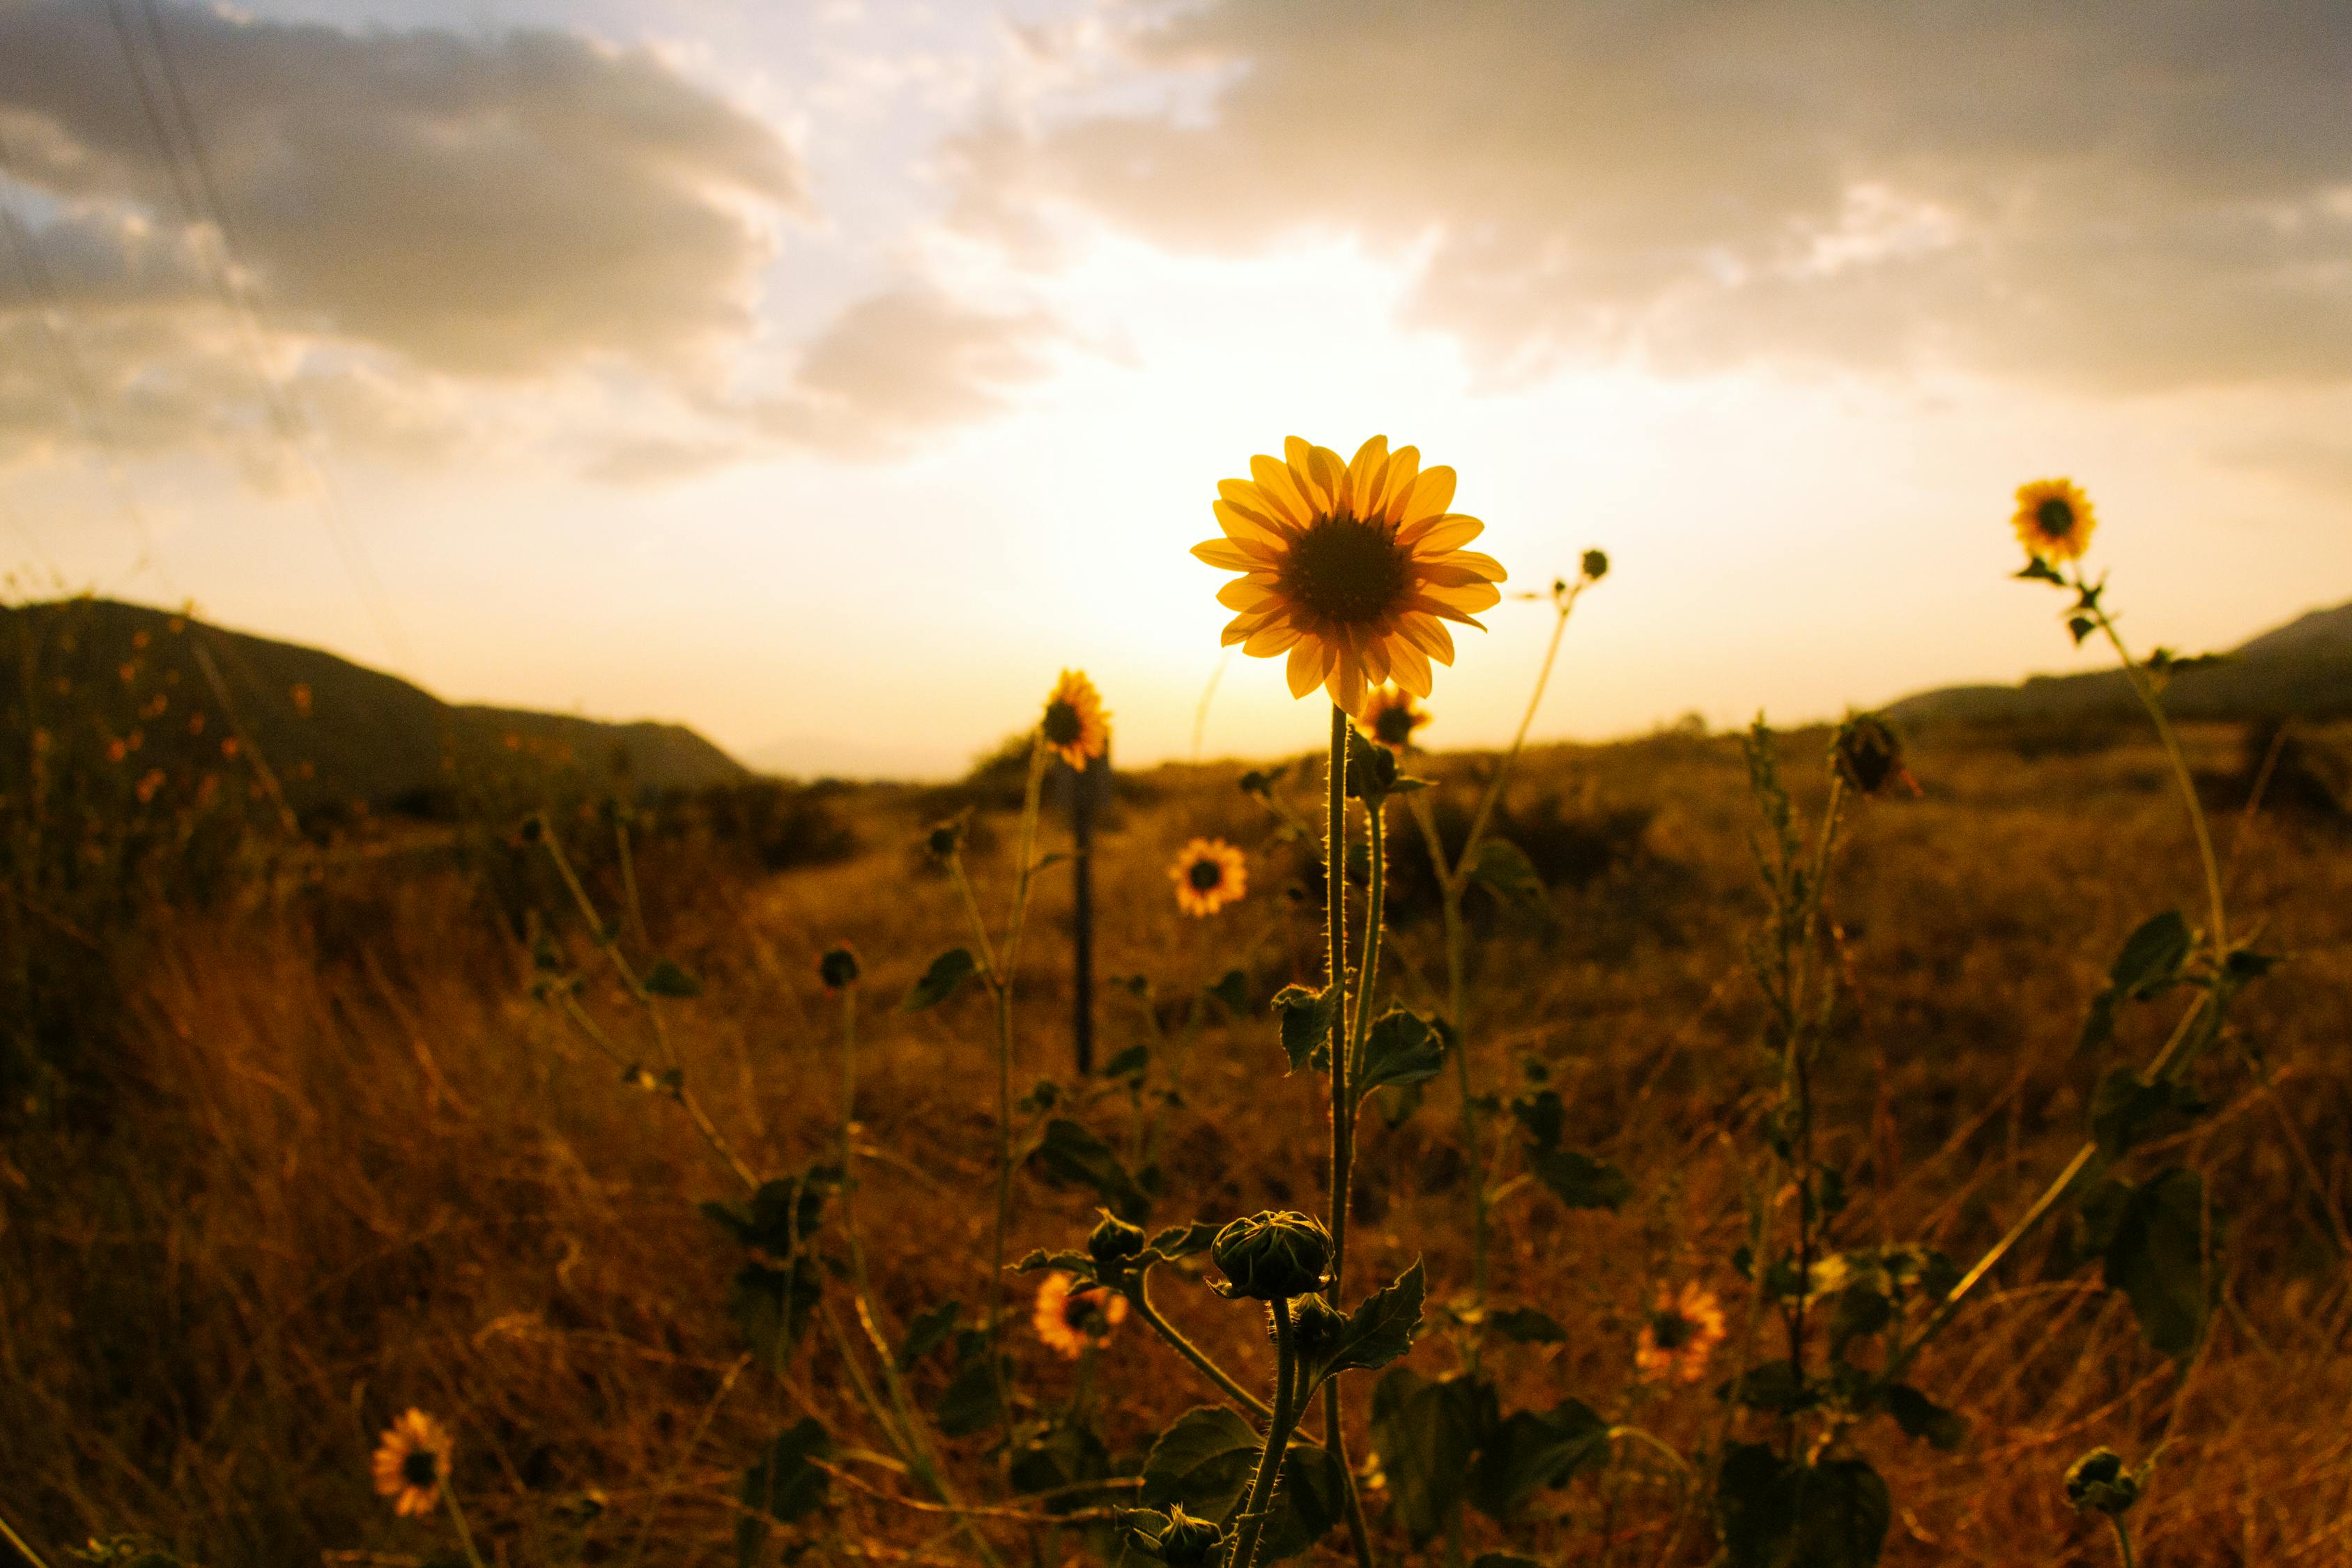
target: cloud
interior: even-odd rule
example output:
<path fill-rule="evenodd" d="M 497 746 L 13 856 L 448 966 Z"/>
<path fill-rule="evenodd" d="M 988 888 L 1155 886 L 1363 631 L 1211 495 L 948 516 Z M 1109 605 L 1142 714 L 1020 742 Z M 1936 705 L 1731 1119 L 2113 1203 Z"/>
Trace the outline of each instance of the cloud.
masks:
<path fill-rule="evenodd" d="M 2222 0 L 2171 0 L 2135 6 L 1846 2 L 1759 7 L 1524 0 L 1364 5 L 1343 0 L 1215 0 L 1178 13 L 1138 11 L 1124 107 L 1006 119 L 965 138 L 962 221 L 997 236 L 1034 237 L 1040 214 L 1066 202 L 1166 243 L 1244 254 L 1299 235 L 1349 232 L 1418 262 L 1417 318 L 1460 331 L 1500 364 L 1635 355 L 1667 367 L 1707 368 L 1762 359 L 1877 367 L 1932 363 L 2106 392 L 2275 379 L 2352 379 L 2352 36 L 2333 0 L 2246 7 Z"/>
<path fill-rule="evenodd" d="M 472 375 L 531 375 L 598 355 L 667 369 L 749 329 L 759 273 L 773 256 L 773 216 L 804 205 L 803 180 L 793 152 L 766 123 L 693 86 L 653 55 L 553 33 L 516 33 L 486 42 L 437 32 L 350 34 L 330 26 L 250 20 L 186 5 L 163 8 L 160 29 L 202 141 L 202 165 L 184 139 L 142 6 L 123 5 L 136 47 L 131 57 L 95 0 L 50 0 L 0 9 L 0 118 L 20 177 L 58 201 L 140 216 L 167 234 L 189 224 L 183 193 L 202 193 L 208 174 L 238 257 L 273 311 L 316 331 L 394 350 L 427 369 Z M 167 155 L 141 109 L 141 79 L 178 145 Z M 80 282 L 76 252 L 52 259 L 69 290 Z"/>

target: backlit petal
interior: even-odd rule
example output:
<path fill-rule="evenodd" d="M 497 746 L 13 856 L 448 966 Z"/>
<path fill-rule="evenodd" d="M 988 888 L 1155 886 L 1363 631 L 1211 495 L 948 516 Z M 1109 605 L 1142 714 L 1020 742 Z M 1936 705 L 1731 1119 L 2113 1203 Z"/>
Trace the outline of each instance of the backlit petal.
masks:
<path fill-rule="evenodd" d="M 1450 466 L 1439 465 L 1423 470 L 1416 480 L 1412 495 L 1400 520 L 1408 524 L 1443 514 L 1448 510 L 1454 493 L 1456 476 Z"/>
<path fill-rule="evenodd" d="M 1446 513 L 1399 530 L 1398 542 L 1425 556 L 1458 548 L 1484 532 L 1485 524 L 1480 520 L 1463 514 Z"/>
<path fill-rule="evenodd" d="M 1318 640 L 1301 640 L 1290 650 L 1286 671 L 1287 684 L 1295 699 L 1302 699 L 1322 682 L 1325 675 L 1324 657 L 1328 650 Z"/>

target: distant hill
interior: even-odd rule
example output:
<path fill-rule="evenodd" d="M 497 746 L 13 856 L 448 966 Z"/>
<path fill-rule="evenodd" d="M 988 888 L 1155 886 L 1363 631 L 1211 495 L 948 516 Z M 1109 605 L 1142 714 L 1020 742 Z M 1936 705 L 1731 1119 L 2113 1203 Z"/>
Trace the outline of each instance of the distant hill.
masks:
<path fill-rule="evenodd" d="M 2324 720 L 2352 718 L 2352 603 L 2310 613 L 2239 646 L 2221 664 L 2183 671 L 2169 683 L 2163 697 L 2168 711 L 2182 719 L 2236 721 L 2295 718 Z M 1906 727 L 2128 719 L 2137 710 L 2126 676 L 2119 669 L 2075 675 L 2033 677 L 2018 686 L 1972 685 L 1934 689 L 1898 700 L 1884 710 Z"/>
<path fill-rule="evenodd" d="M 749 780 L 751 772 L 688 727 L 661 722 L 606 722 L 572 716 L 447 703 L 407 681 L 310 647 L 237 633 L 151 607 L 95 597 L 0 608 L 0 703 L 65 742 L 123 743 L 150 766 L 213 763 L 228 742 L 257 749 L 297 811 L 359 802 L 377 809 L 431 800 L 489 777 L 509 784 L 570 773 L 608 779 L 620 770 L 646 789 L 698 788 Z"/>

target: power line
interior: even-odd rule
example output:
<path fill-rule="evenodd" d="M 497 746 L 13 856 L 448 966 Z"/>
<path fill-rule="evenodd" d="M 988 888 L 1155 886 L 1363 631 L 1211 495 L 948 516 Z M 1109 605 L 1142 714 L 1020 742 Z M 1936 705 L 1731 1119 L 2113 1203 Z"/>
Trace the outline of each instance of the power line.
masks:
<path fill-rule="evenodd" d="M 404 662 L 408 656 L 406 639 L 331 475 L 317 452 L 323 439 L 302 405 L 269 363 L 263 324 L 237 260 L 240 247 L 219 192 L 192 104 L 173 59 L 156 0 L 142 1 L 161 79 L 177 121 L 176 140 L 142 61 L 131 25 L 121 0 L 105 0 L 147 126 L 166 163 L 173 188 L 191 228 L 209 227 L 219 254 L 198 241 L 208 279 L 235 326 L 239 346 L 257 385 L 273 431 L 307 478 L 337 556 L 389 652 Z M 194 171 L 193 184 L 180 156 L 183 139 Z"/>

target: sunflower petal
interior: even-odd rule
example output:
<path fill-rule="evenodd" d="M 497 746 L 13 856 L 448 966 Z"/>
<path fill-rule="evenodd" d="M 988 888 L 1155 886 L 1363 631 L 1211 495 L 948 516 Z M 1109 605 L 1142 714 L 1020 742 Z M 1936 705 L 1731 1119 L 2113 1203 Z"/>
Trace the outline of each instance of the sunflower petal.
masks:
<path fill-rule="evenodd" d="M 1491 584 L 1481 580 L 1457 585 L 1428 584 L 1422 588 L 1420 597 L 1455 609 L 1474 613 L 1490 608 L 1500 602 L 1501 593 Z"/>
<path fill-rule="evenodd" d="M 1348 465 L 1349 496 L 1352 510 L 1360 517 L 1373 516 L 1379 486 L 1385 473 L 1387 456 L 1387 438 L 1383 436 L 1374 436 L 1363 443 Z"/>
<path fill-rule="evenodd" d="M 1479 536 L 1486 529 L 1482 521 L 1465 514 L 1445 513 L 1398 530 L 1397 543 L 1426 557 L 1454 549 Z"/>
<path fill-rule="evenodd" d="M 1231 501 L 1221 499 L 1213 503 L 1213 512 L 1227 535 L 1240 542 L 1258 543 L 1279 549 L 1288 542 L 1285 531 L 1269 519 L 1257 511 L 1239 506 Z"/>
<path fill-rule="evenodd" d="M 1221 586 L 1216 595 L 1217 601 L 1227 607 L 1241 612 L 1255 611 L 1275 604 L 1278 599 L 1277 592 L 1267 583 L 1260 580 L 1256 574 L 1230 580 Z"/>
<path fill-rule="evenodd" d="M 1394 679 L 1398 686 L 1415 696 L 1425 699 L 1432 695 L 1433 675 L 1428 657 L 1411 641 L 1399 637 L 1389 644 Z"/>
<path fill-rule="evenodd" d="M 1383 484 L 1383 493 L 1377 499 L 1377 520 L 1393 523 L 1400 520 L 1419 476 L 1419 454 L 1416 447 L 1406 446 L 1392 451 Z"/>
<path fill-rule="evenodd" d="M 1198 559 L 1220 569 L 1251 572 L 1269 569 L 1273 563 L 1230 539 L 1218 539 L 1196 544 L 1190 552 Z"/>
<path fill-rule="evenodd" d="M 1454 470 L 1450 466 L 1439 465 L 1423 470 L 1416 480 L 1411 496 L 1401 516 L 1401 521 L 1409 524 L 1444 514 L 1448 510 L 1454 493 L 1456 479 Z"/>
<path fill-rule="evenodd" d="M 1324 680 L 1326 668 L 1325 658 L 1328 649 L 1318 640 L 1303 639 L 1290 649 L 1286 672 L 1287 684 L 1295 699 L 1302 699 Z"/>
<path fill-rule="evenodd" d="M 1287 650 L 1299 641 L 1302 635 L 1297 626 L 1286 618 L 1277 618 L 1258 628 L 1243 642 L 1243 652 L 1251 657 L 1266 658 Z"/>
<path fill-rule="evenodd" d="M 1275 508 L 1281 519 L 1295 527 L 1300 527 L 1312 519 L 1313 509 L 1293 482 L 1288 469 L 1281 461 L 1261 454 L 1251 458 L 1251 475 L 1256 488 L 1269 505 Z"/>
<path fill-rule="evenodd" d="M 1361 646 L 1361 663 L 1370 682 L 1375 685 L 1385 684 L 1390 678 L 1391 665 L 1387 639 L 1375 637 L 1365 638 Z"/>
<path fill-rule="evenodd" d="M 1343 710 L 1352 715 L 1361 711 L 1368 695 L 1364 669 L 1352 651 L 1342 656 L 1325 682 L 1333 699 Z"/>
<path fill-rule="evenodd" d="M 1416 609 L 1402 617 L 1401 628 L 1412 642 L 1437 662 L 1450 666 L 1455 658 L 1455 648 L 1450 633 L 1433 612 Z"/>

